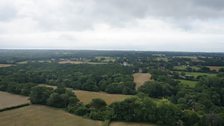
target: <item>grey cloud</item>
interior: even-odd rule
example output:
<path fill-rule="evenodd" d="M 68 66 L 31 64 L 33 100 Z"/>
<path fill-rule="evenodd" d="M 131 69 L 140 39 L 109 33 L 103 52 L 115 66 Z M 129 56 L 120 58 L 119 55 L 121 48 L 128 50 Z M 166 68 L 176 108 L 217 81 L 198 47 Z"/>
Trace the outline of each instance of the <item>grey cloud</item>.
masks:
<path fill-rule="evenodd" d="M 15 9 L 9 6 L 7 6 L 1 7 L 0 5 L 0 21 L 8 21 L 15 18 L 16 17 L 16 13 L 17 13 Z"/>
<path fill-rule="evenodd" d="M 143 19 L 149 17 L 161 18 L 166 19 L 173 19 L 177 21 L 179 20 L 182 21 L 192 19 L 194 20 L 197 19 L 203 20 L 213 18 L 222 18 L 224 14 L 224 2 L 221 0 L 168 0 L 109 0 L 65 0 L 64 3 L 57 8 L 53 8 L 53 10 L 51 10 L 51 6 L 45 8 L 50 10 L 47 16 L 44 11 L 41 15 L 43 16 L 35 17 L 33 18 L 38 20 L 43 28 L 55 30 L 76 30 L 91 29 L 94 24 L 101 23 L 107 23 L 114 26 L 122 26 L 128 22 L 138 19 Z"/>

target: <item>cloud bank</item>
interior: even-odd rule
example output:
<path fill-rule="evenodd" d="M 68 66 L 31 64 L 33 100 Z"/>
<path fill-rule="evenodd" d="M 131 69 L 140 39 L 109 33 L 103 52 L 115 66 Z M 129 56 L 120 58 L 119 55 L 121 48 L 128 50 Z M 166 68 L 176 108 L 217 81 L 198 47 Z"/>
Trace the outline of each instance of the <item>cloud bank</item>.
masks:
<path fill-rule="evenodd" d="M 10 0 L 0 1 L 0 48 L 35 48 L 58 49 L 97 49 L 140 50 L 181 51 L 199 51 L 224 52 L 224 1 L 222 0 L 168 0 L 82 0 Z"/>

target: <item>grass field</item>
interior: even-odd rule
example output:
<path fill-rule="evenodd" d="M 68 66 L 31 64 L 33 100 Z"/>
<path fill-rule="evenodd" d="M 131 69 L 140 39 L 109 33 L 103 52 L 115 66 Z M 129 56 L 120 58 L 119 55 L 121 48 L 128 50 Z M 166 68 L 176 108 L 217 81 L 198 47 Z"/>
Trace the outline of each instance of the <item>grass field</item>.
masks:
<path fill-rule="evenodd" d="M 188 66 L 182 65 L 180 66 L 174 66 L 174 69 L 177 70 L 183 70 L 181 71 L 186 70 L 187 70 L 187 68 Z M 197 66 L 189 66 L 191 68 L 194 70 L 199 70 L 201 68 Z"/>
<path fill-rule="evenodd" d="M 113 57 L 109 57 L 103 56 L 98 56 L 94 58 L 96 59 L 96 60 L 104 62 L 115 62 L 117 60 Z"/>
<path fill-rule="evenodd" d="M 131 95 L 127 95 L 115 94 L 110 94 L 102 92 L 97 92 L 87 91 L 79 90 L 75 90 L 75 93 L 76 95 L 80 100 L 82 102 L 85 104 L 89 104 L 87 103 L 91 102 L 92 99 L 97 98 L 103 99 L 107 104 L 110 104 L 114 102 L 121 101 L 127 98 L 132 97 Z"/>
<path fill-rule="evenodd" d="M 141 123 L 127 122 L 114 122 L 110 123 L 110 126 L 157 126 L 153 124 Z"/>
<path fill-rule="evenodd" d="M 121 101 L 127 98 L 132 97 L 134 96 L 130 95 L 116 94 L 110 94 L 103 92 L 96 92 L 90 91 L 78 90 L 74 90 L 75 93 L 79 100 L 85 104 L 86 104 L 90 103 L 92 99 L 97 98 L 103 99 L 107 104 L 110 104 L 114 102 Z M 40 84 L 40 86 L 42 86 L 51 87 L 55 89 L 56 87 L 57 86 L 53 86 L 44 84 Z"/>
<path fill-rule="evenodd" d="M 24 104 L 29 103 L 30 103 L 28 99 L 28 97 L 21 96 L 8 93 L 4 92 L 1 92 L 0 90 L 0 109 L 8 108 Z"/>
<path fill-rule="evenodd" d="M 212 73 L 208 73 L 194 72 L 186 72 L 185 71 L 186 75 L 190 75 L 195 77 L 202 76 L 207 76 L 210 77 L 215 76 L 217 75 Z"/>
<path fill-rule="evenodd" d="M 0 68 L 5 67 L 9 67 L 14 65 L 11 64 L 0 64 Z"/>
<path fill-rule="evenodd" d="M 187 86 L 193 88 L 197 85 L 198 82 L 196 81 L 192 81 L 188 80 L 178 79 L 181 83 L 182 84 L 184 85 L 182 86 Z"/>
<path fill-rule="evenodd" d="M 44 106 L 35 105 L 31 105 L 29 106 L 20 108 L 6 111 L 2 112 L 0 112 L 0 126 L 101 126 L 102 124 L 102 122 L 100 121 L 96 121 L 88 119 L 85 119 L 81 117 L 70 114 L 62 110 L 58 109 L 56 109 Z"/>
<path fill-rule="evenodd" d="M 151 79 L 151 74 L 147 73 L 135 73 L 134 75 L 133 73 L 134 81 L 136 84 L 136 89 L 141 86 L 147 81 L 150 81 Z"/>

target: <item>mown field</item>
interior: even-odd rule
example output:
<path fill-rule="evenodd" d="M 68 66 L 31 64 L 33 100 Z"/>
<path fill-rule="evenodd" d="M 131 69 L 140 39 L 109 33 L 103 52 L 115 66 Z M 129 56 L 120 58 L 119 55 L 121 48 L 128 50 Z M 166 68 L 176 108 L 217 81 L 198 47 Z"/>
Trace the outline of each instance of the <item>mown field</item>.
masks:
<path fill-rule="evenodd" d="M 88 119 L 83 118 L 78 116 L 73 115 L 66 112 L 64 110 L 56 109 L 44 106 L 35 105 L 31 105 L 29 106 L 20 108 L 6 111 L 2 112 L 0 112 L 0 126 L 101 126 L 102 124 L 102 122 L 100 121 L 96 121 Z"/>
<path fill-rule="evenodd" d="M 121 101 L 127 98 L 132 97 L 134 96 L 130 95 L 116 94 L 110 94 L 103 92 L 96 92 L 90 91 L 78 90 L 74 90 L 75 94 L 78 98 L 82 102 L 85 104 L 86 104 L 90 103 L 92 99 L 98 98 L 102 99 L 108 104 L 110 104 L 114 102 Z M 54 88 L 55 90 L 56 86 L 54 86 L 44 84 L 39 85 L 42 86 L 44 86 Z"/>
<path fill-rule="evenodd" d="M 204 76 L 213 77 L 217 75 L 212 73 L 208 73 L 196 72 L 186 72 L 185 71 L 186 75 L 190 75 L 196 77 L 200 76 Z"/>
<path fill-rule="evenodd" d="M 121 101 L 127 98 L 132 97 L 134 97 L 130 95 L 114 94 L 110 94 L 102 92 L 98 92 L 86 91 L 80 90 L 76 90 L 74 91 L 79 100 L 84 103 L 85 104 L 86 104 L 90 103 L 92 99 L 98 98 L 102 99 L 108 104 L 110 104 L 114 102 Z"/>
<path fill-rule="evenodd" d="M 210 70 L 214 71 L 218 71 L 217 72 L 222 68 L 224 68 L 224 66 L 207 66 Z"/>
<path fill-rule="evenodd" d="M 8 108 L 24 104 L 29 103 L 30 103 L 30 100 L 29 102 L 28 97 L 16 95 L 5 92 L 1 92 L 0 90 L 0 110 L 6 108 Z"/>
<path fill-rule="evenodd" d="M 9 67 L 14 65 L 11 64 L 0 64 L 0 68 L 5 67 Z"/>
<path fill-rule="evenodd" d="M 128 122 L 127 122 L 112 122 L 111 121 L 110 126 L 157 126 L 153 124 L 144 123 L 140 123 Z"/>
<path fill-rule="evenodd" d="M 141 86 L 147 81 L 150 81 L 151 79 L 151 74 L 147 73 L 135 73 L 134 75 L 133 73 L 134 81 L 136 84 L 136 89 Z"/>
<path fill-rule="evenodd" d="M 190 66 L 182 65 L 180 66 L 174 66 L 174 70 L 183 70 L 181 71 L 187 70 L 188 66 L 189 67 L 194 70 L 199 70 L 201 68 L 197 66 Z"/>
<path fill-rule="evenodd" d="M 178 79 L 178 81 L 180 81 L 183 86 L 187 86 L 193 88 L 197 85 L 198 82 L 197 81 L 193 81 L 189 80 Z"/>

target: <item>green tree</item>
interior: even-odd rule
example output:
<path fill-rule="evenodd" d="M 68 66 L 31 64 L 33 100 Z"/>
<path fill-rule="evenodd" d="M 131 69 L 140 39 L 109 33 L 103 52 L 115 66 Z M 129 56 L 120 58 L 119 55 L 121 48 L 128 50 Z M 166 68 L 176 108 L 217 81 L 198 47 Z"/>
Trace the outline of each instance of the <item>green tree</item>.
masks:
<path fill-rule="evenodd" d="M 31 103 L 36 104 L 46 104 L 47 102 L 47 100 L 51 93 L 53 89 L 45 87 L 37 86 L 35 88 L 34 86 L 31 90 L 30 98 L 31 102 Z"/>

